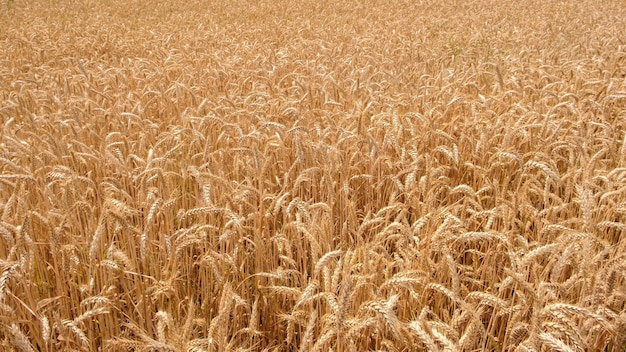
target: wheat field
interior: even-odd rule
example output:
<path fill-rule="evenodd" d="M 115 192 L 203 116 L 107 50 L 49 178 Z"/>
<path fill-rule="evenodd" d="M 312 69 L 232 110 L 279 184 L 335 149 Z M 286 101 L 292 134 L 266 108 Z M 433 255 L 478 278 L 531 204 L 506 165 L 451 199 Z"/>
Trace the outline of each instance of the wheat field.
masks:
<path fill-rule="evenodd" d="M 626 1 L 466 0 L 269 1 L 7 0 L 0 7 L 0 350 L 15 351 L 626 351 Z"/>

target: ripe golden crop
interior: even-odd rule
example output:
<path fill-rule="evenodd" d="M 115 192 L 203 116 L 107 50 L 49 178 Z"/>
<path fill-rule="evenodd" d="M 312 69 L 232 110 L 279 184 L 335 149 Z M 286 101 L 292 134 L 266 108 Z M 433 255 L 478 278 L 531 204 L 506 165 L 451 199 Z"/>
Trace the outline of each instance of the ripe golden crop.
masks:
<path fill-rule="evenodd" d="M 626 23 L 623 1 L 437 1 L 433 0 L 299 1 L 50 1 L 16 0 L 3 3 L 0 16 L 0 349 L 11 351 L 421 351 L 624 351 L 626 344 L 626 50 L 623 33 Z"/>

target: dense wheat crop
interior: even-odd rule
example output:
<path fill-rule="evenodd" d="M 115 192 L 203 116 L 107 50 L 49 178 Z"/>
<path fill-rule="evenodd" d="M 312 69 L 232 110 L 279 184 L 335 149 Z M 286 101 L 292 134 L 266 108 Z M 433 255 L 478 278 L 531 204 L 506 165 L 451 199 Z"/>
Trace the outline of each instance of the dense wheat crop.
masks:
<path fill-rule="evenodd" d="M 473 351 L 623 351 L 626 347 L 626 9 L 625 1 L 465 0 L 268 1 L 13 0 L 1 3 L 0 20 L 0 349 L 10 351 L 368 351 Z"/>

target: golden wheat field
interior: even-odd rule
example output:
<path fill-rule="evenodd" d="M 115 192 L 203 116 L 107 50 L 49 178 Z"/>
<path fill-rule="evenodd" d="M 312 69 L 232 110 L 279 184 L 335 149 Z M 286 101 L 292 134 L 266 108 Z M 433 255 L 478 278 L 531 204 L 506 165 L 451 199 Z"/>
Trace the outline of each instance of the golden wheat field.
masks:
<path fill-rule="evenodd" d="M 267 1 L 7 0 L 0 7 L 0 350 L 14 351 L 625 351 L 626 345 L 626 1 L 464 0 Z"/>

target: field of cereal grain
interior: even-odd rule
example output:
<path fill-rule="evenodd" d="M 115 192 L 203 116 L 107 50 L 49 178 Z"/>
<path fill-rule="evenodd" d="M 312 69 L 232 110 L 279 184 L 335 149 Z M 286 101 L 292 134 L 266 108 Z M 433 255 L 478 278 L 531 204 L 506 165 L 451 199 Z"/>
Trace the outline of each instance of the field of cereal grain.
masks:
<path fill-rule="evenodd" d="M 14 351 L 623 351 L 626 347 L 626 1 L 451 0 L 271 1 L 7 0 L 0 7 L 0 350 Z"/>

